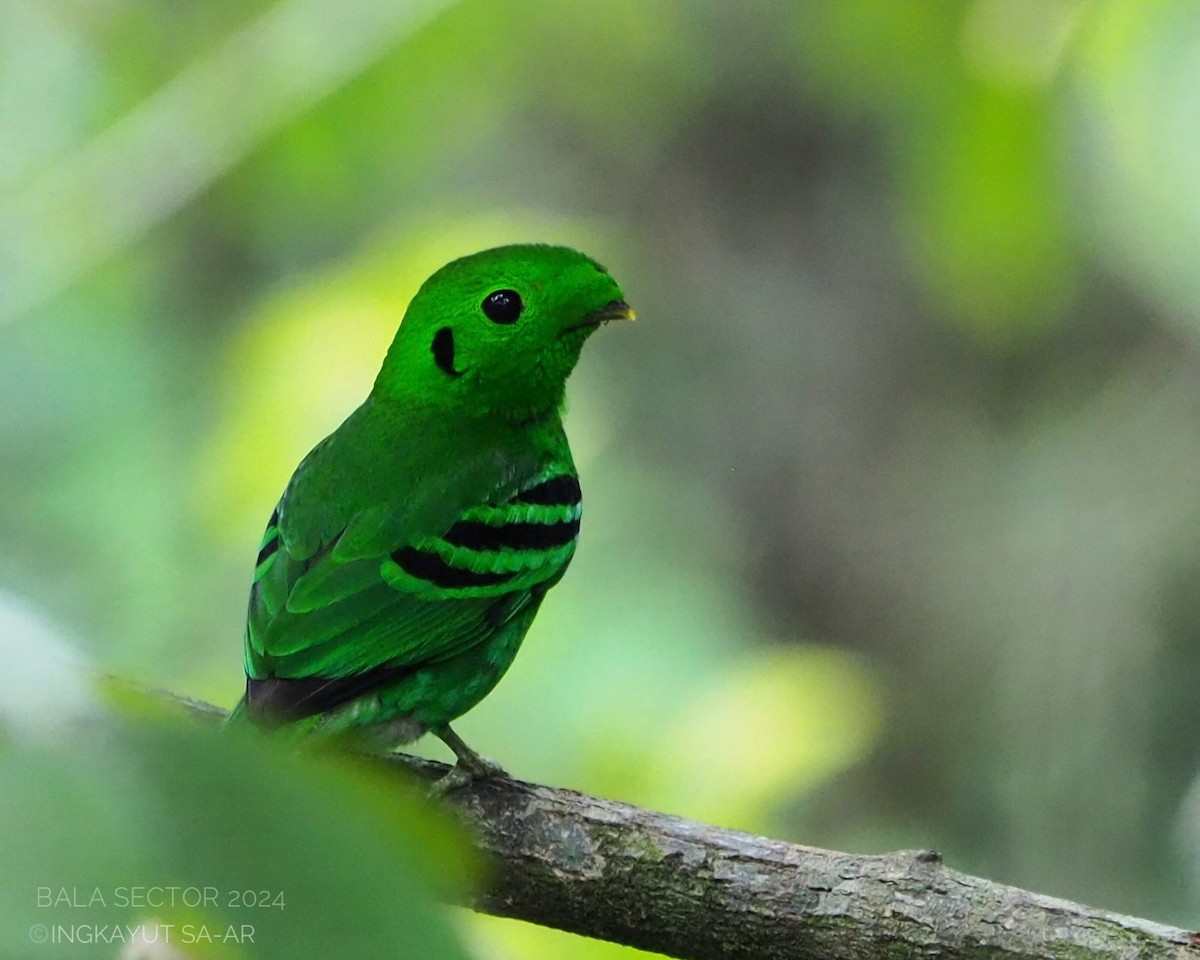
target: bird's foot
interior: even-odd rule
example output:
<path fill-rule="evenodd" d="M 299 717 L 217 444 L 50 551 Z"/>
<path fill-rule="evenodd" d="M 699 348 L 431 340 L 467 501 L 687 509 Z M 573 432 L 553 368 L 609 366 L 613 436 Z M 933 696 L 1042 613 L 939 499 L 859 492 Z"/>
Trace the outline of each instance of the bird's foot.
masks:
<path fill-rule="evenodd" d="M 498 764 L 471 751 L 469 758 L 460 757 L 455 769 L 467 772 L 471 778 L 504 778 L 508 776 L 506 771 Z"/>
<path fill-rule="evenodd" d="M 485 776 L 494 775 L 503 775 L 503 770 L 492 764 L 488 773 L 480 773 L 461 765 L 457 765 L 431 784 L 428 793 L 429 798 L 439 798 L 450 792 L 454 791 L 468 785 L 475 780 Z"/>
<path fill-rule="evenodd" d="M 430 789 L 430 797 L 437 797 L 466 785 L 476 779 L 506 777 L 506 772 L 501 766 L 481 756 L 469 747 L 447 725 L 432 731 L 450 747 L 457 757 L 457 765 L 436 781 Z"/>

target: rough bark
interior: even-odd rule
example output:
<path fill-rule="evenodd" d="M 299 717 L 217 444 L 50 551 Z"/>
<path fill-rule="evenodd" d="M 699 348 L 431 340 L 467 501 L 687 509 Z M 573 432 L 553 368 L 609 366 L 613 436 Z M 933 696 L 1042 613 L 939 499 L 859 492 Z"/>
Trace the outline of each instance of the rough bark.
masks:
<path fill-rule="evenodd" d="M 934 851 L 907 851 L 871 856 L 833 852 L 724 829 L 566 790 L 500 779 L 474 782 L 445 798 L 463 814 L 492 865 L 489 881 L 471 905 L 475 909 L 692 960 L 858 960 L 932 958 L 983 960 L 1200 960 L 1200 937 L 1188 931 L 1095 909 L 959 873 L 947 867 Z M 448 771 L 446 765 L 397 754 L 383 761 L 402 775 L 434 779 Z M 212 719 L 221 713 L 209 705 L 187 702 L 187 707 Z"/>
<path fill-rule="evenodd" d="M 863 960 L 879 958 L 999 958 L 1014 960 L 1105 958 L 1151 960 L 1200 957 L 1193 934 L 1152 922 L 1101 911 L 959 873 L 945 866 L 933 851 L 905 851 L 875 856 L 859 856 L 813 848 L 715 827 L 569 791 L 509 780 L 479 781 L 451 795 L 452 802 L 463 811 L 495 867 L 489 884 L 473 905 L 481 910 L 693 960 L 740 958 L 795 960 Z M 429 778 L 446 772 L 443 765 L 401 756 L 393 762 Z"/>

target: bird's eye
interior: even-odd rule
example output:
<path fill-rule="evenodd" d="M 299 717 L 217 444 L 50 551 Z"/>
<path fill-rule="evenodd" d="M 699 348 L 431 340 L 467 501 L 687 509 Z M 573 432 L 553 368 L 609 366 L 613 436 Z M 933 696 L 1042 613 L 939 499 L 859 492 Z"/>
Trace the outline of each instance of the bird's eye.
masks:
<path fill-rule="evenodd" d="M 516 291 L 509 289 L 502 289 L 489 294 L 484 300 L 481 306 L 484 313 L 491 321 L 500 324 L 512 324 L 518 319 L 523 310 L 524 306 L 520 296 Z"/>

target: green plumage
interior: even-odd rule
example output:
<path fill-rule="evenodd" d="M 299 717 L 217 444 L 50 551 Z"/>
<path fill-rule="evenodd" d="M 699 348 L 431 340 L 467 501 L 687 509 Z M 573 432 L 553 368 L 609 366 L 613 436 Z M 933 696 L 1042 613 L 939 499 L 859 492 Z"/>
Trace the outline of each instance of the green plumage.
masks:
<path fill-rule="evenodd" d="M 336 431 L 316 446 L 297 468 L 265 530 L 251 590 L 245 644 L 246 695 L 237 713 L 265 725 L 301 721 L 316 732 L 358 731 L 397 745 L 432 730 L 452 745 L 465 776 L 494 771 L 456 738 L 448 724 L 485 697 L 508 668 L 547 590 L 561 578 L 574 552 L 581 514 L 580 490 L 560 415 L 565 382 L 588 335 L 607 320 L 633 317 L 615 281 L 592 260 L 565 248 L 532 245 L 497 248 L 455 261 L 433 275 L 412 300 L 369 397 Z"/>

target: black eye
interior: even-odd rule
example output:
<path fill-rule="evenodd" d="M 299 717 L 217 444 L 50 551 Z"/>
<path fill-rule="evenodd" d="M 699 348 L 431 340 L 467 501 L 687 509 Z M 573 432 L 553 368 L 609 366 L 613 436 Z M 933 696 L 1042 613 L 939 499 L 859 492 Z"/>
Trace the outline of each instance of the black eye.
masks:
<path fill-rule="evenodd" d="M 516 291 L 509 289 L 502 289 L 489 294 L 484 300 L 481 306 L 484 313 L 489 319 L 498 324 L 512 324 L 519 318 L 524 306 L 520 296 Z"/>

